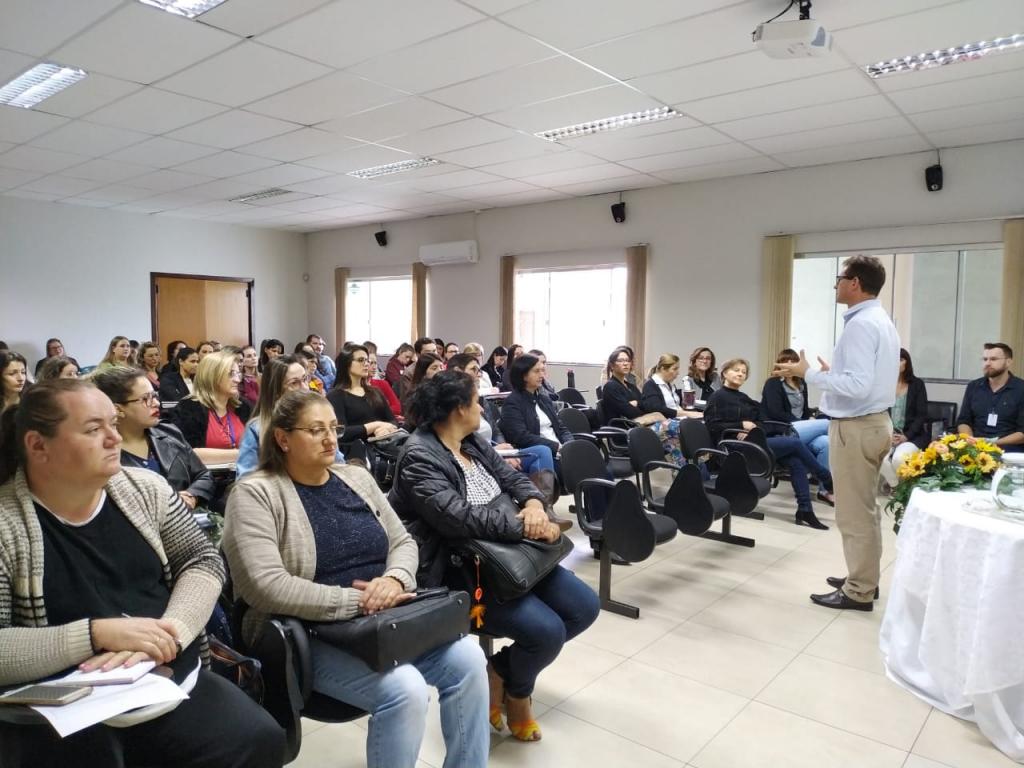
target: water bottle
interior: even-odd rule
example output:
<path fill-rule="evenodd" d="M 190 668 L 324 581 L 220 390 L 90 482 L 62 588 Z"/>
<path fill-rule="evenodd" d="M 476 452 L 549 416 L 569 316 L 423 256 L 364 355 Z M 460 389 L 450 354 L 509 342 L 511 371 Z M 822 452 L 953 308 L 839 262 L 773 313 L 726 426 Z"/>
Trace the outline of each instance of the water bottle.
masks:
<path fill-rule="evenodd" d="M 683 408 L 692 408 L 695 403 L 695 394 L 690 377 L 688 375 L 684 377 L 683 390 Z"/>
<path fill-rule="evenodd" d="M 567 372 L 567 387 L 575 389 L 575 377 L 574 370 L 570 368 Z"/>

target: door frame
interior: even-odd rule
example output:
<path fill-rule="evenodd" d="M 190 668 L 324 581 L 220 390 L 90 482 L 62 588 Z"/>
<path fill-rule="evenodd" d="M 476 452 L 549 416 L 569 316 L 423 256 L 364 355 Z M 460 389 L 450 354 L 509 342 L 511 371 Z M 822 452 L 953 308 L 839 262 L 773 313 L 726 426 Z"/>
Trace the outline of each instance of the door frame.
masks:
<path fill-rule="evenodd" d="M 238 282 L 247 284 L 248 296 L 248 344 L 253 346 L 254 310 L 254 286 L 255 280 L 251 278 L 179 273 L 151 272 L 150 277 L 151 311 L 151 332 L 154 340 L 159 338 L 157 303 L 157 282 L 159 278 L 188 279 L 207 281 Z"/>

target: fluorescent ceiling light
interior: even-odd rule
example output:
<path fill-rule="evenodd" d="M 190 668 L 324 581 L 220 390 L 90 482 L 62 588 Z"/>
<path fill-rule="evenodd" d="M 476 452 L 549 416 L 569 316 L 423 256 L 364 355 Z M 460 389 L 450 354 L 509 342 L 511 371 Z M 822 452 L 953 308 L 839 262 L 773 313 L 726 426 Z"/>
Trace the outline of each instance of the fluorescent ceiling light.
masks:
<path fill-rule="evenodd" d="M 158 8 L 167 12 L 193 19 L 225 2 L 225 0 L 138 0 L 147 5 Z"/>
<path fill-rule="evenodd" d="M 379 177 L 413 170 L 438 164 L 441 161 L 428 157 L 423 157 L 382 165 L 347 172 L 347 175 L 362 179 L 371 179 Z"/>
<path fill-rule="evenodd" d="M 635 125 L 672 119 L 683 116 L 671 108 L 663 106 L 655 109 L 650 109 L 640 112 L 629 113 L 573 125 L 537 132 L 535 136 L 552 142 L 570 138 L 574 138 L 595 133 L 612 131 Z"/>
<path fill-rule="evenodd" d="M 1024 45 L 1024 34 L 1016 34 L 1006 37 L 1001 37 L 944 49 L 937 49 L 880 62 L 864 67 L 865 72 L 872 78 L 877 78 L 892 74 L 929 69 L 962 62 L 977 60 L 989 54 L 1015 50 L 1020 51 Z"/>
<path fill-rule="evenodd" d="M 276 197 L 284 195 L 291 194 L 290 190 L 279 188 L 270 188 L 256 192 L 236 197 L 229 199 L 229 202 L 242 203 L 247 203 L 268 198 Z"/>
<path fill-rule="evenodd" d="M 52 63 L 41 63 L 21 75 L 0 88 L 0 103 L 18 107 L 29 108 L 86 77 L 87 73 L 83 70 Z"/>

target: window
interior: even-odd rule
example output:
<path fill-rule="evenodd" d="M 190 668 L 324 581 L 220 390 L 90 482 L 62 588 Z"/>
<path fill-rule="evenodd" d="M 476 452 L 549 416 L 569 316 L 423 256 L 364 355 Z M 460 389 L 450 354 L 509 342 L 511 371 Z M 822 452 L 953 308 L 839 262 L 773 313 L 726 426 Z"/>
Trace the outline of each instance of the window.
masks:
<path fill-rule="evenodd" d="M 968 380 L 980 375 L 980 356 L 983 343 L 997 340 L 1000 328 L 1002 251 L 999 247 L 918 249 L 913 252 L 877 254 L 886 268 L 887 282 L 879 299 L 893 318 L 903 346 L 910 352 L 918 377 L 942 380 Z M 794 261 L 792 303 L 791 347 L 805 350 L 812 361 L 818 355 L 828 360 L 843 326 L 842 314 L 847 307 L 835 303 L 834 284 L 844 259 L 854 253 L 831 253 L 827 254 L 805 254 Z"/>
<path fill-rule="evenodd" d="M 515 277 L 515 340 L 527 349 L 543 349 L 549 361 L 567 363 L 603 363 L 612 349 L 625 341 L 626 295 L 626 266 L 608 266 L 607 267 L 517 271 Z"/>
<path fill-rule="evenodd" d="M 348 280 L 348 293 L 345 304 L 345 329 L 348 340 L 357 341 L 372 340 L 378 345 L 382 354 L 388 354 L 404 342 L 408 342 L 411 328 L 412 286 L 411 276 Z"/>

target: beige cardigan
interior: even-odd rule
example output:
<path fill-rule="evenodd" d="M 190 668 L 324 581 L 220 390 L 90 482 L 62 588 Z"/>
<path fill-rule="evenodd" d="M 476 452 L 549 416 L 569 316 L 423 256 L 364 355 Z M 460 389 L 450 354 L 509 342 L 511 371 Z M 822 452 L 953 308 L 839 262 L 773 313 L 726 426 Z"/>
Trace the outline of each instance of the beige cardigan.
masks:
<path fill-rule="evenodd" d="M 314 621 L 333 621 L 351 618 L 358 614 L 359 590 L 318 584 L 312 581 L 316 570 L 315 541 L 311 525 L 291 479 L 285 474 L 276 475 L 260 471 L 247 475 L 235 485 L 228 499 L 222 545 L 227 558 L 236 596 L 241 598 L 251 607 L 244 619 L 243 632 L 248 642 L 252 641 L 258 628 L 268 614 L 281 614 Z M 389 547 L 385 575 L 395 577 L 410 591 L 416 588 L 415 574 L 418 567 L 418 547 L 368 472 L 357 466 L 336 465 L 329 469 L 362 498 L 376 515 L 388 537 Z"/>

